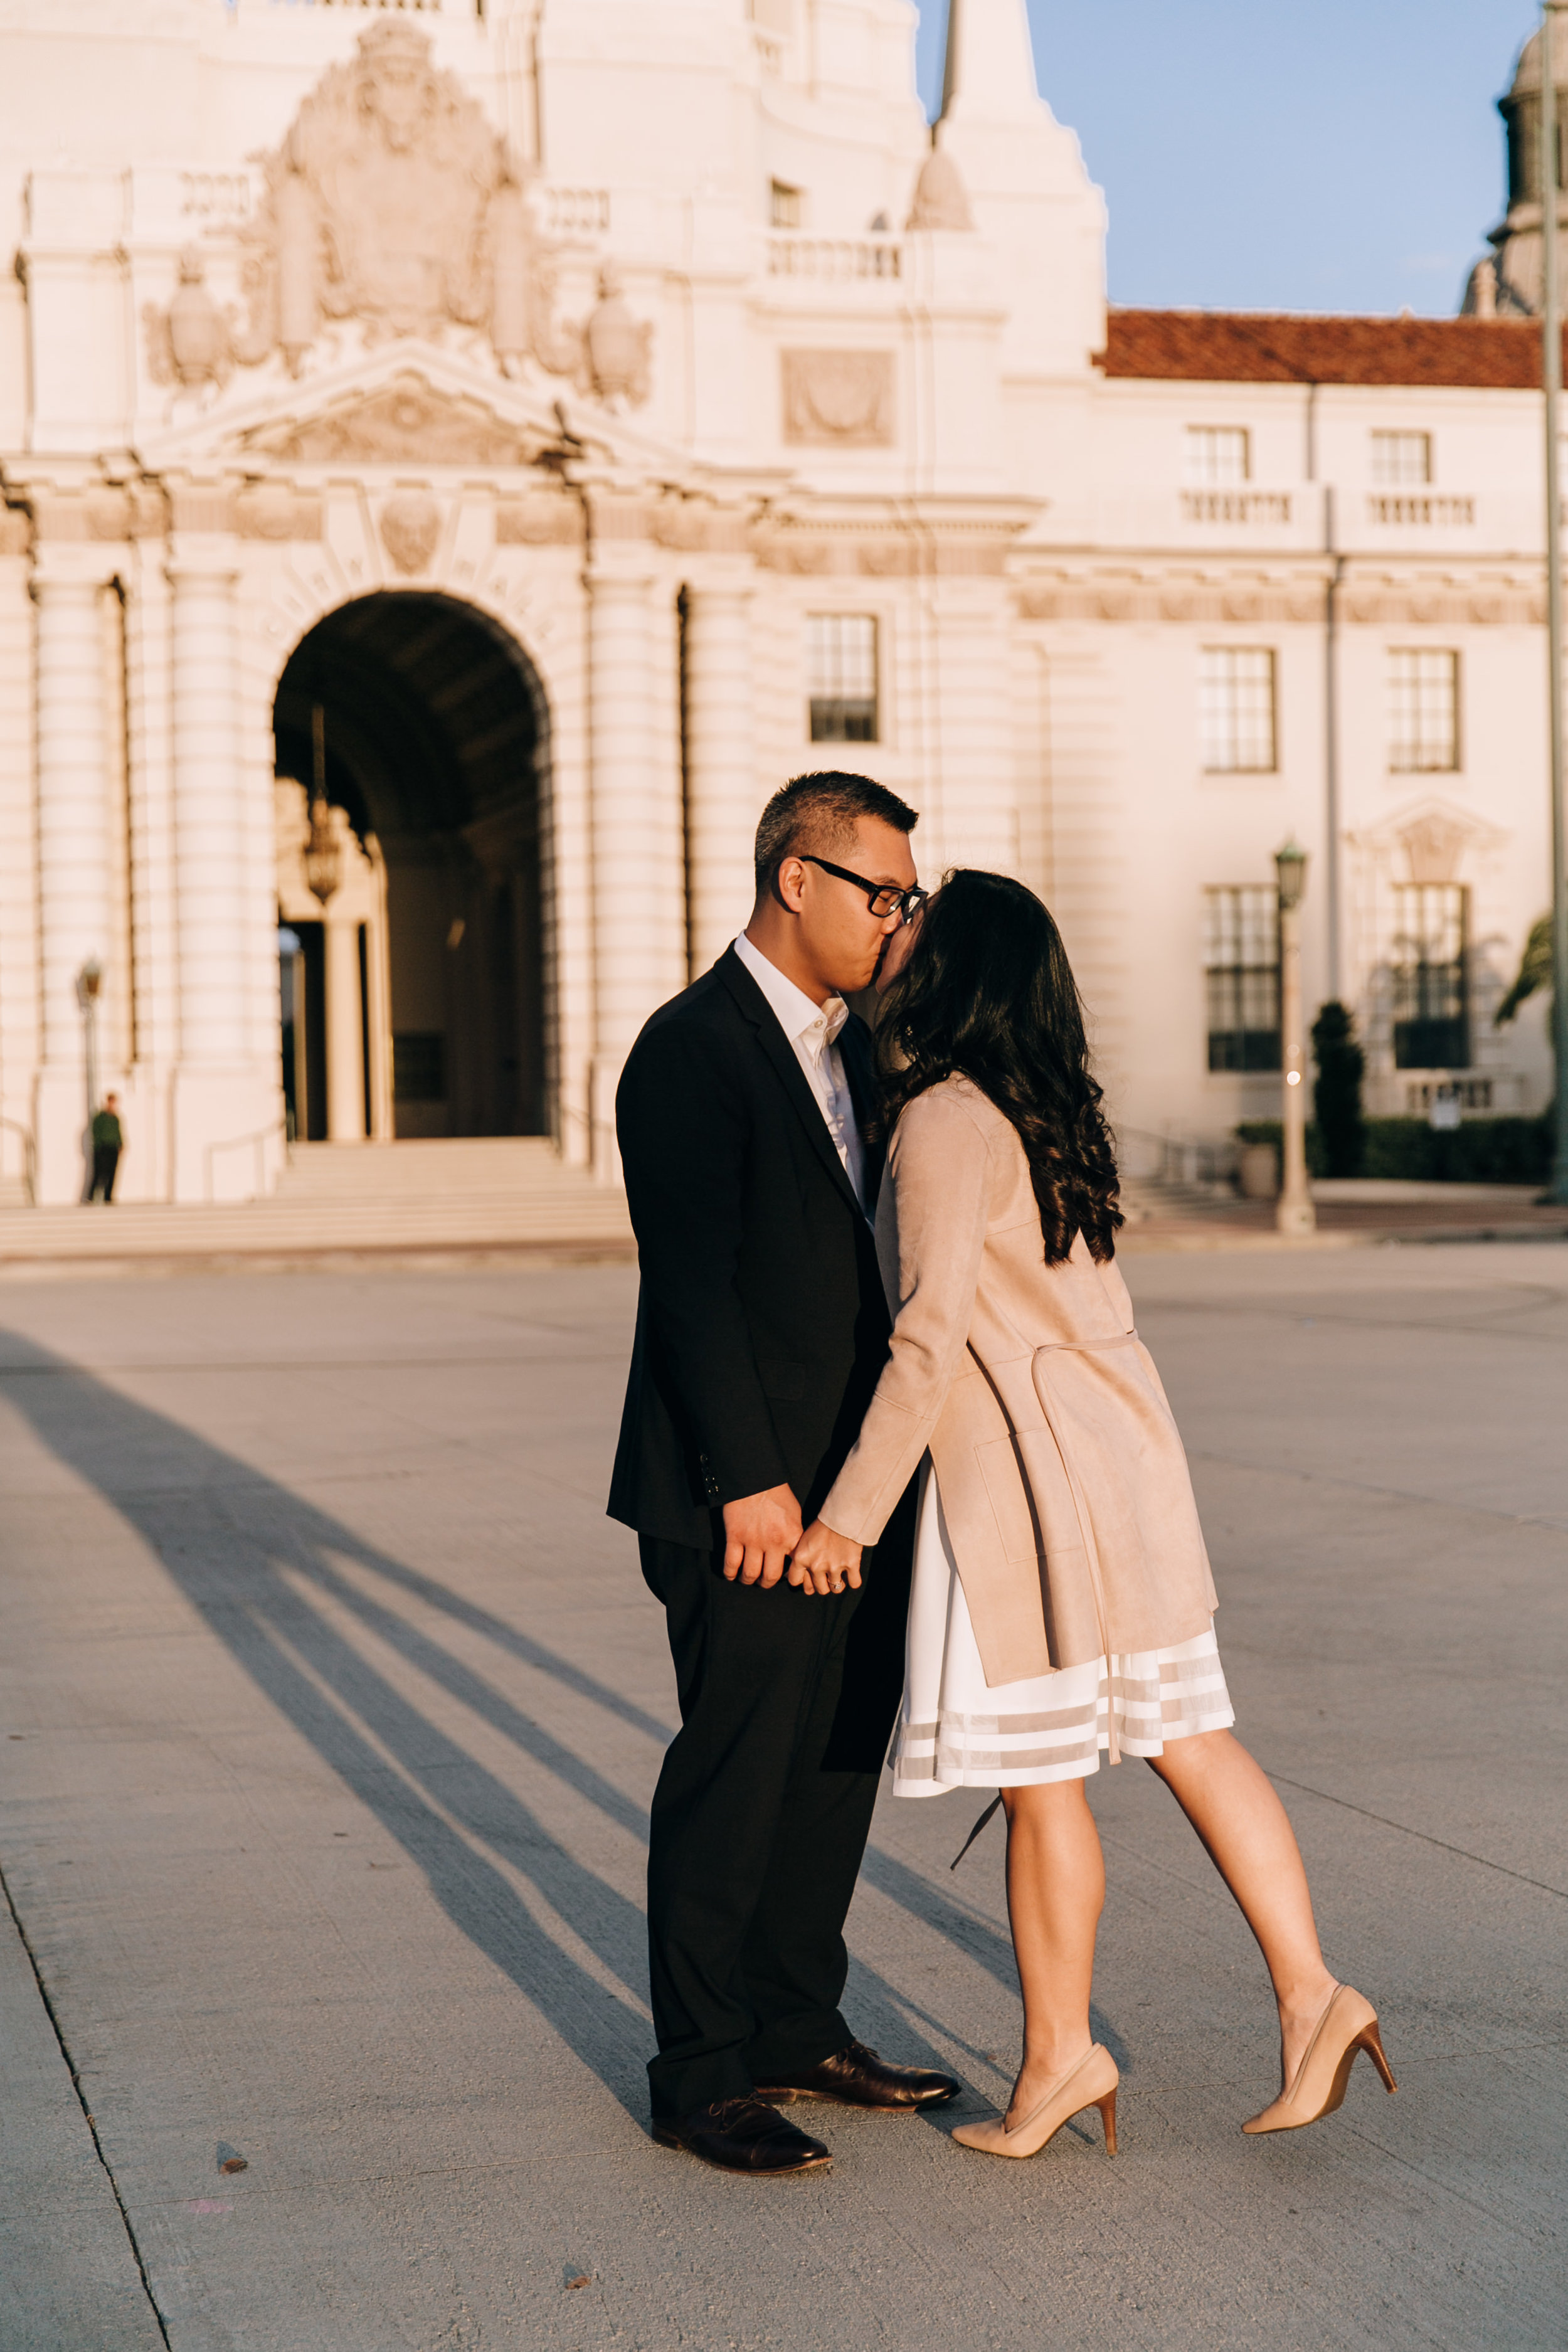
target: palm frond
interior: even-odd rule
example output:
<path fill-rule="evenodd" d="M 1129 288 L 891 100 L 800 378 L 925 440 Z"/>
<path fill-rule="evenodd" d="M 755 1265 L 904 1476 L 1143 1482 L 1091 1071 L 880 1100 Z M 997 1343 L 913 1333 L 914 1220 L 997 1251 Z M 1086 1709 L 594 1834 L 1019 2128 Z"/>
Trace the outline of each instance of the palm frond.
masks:
<path fill-rule="evenodd" d="M 1510 1021 L 1523 1003 L 1540 990 L 1549 990 L 1552 984 L 1552 926 L 1551 914 L 1543 915 L 1531 926 L 1523 951 L 1519 973 L 1494 1013 L 1494 1026 Z"/>

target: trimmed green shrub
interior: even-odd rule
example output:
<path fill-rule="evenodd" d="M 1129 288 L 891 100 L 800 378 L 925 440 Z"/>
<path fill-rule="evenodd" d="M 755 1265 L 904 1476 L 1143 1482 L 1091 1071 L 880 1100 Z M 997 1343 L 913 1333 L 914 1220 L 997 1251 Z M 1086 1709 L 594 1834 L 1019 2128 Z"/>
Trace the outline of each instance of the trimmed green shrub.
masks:
<path fill-rule="evenodd" d="M 1376 1118 L 1364 1122 L 1364 1145 L 1360 1173 L 1365 1177 L 1423 1181 L 1544 1183 L 1550 1172 L 1552 1147 L 1551 1112 L 1534 1118 L 1483 1117 L 1465 1120 L 1457 1129 L 1434 1130 L 1425 1119 L 1411 1118 Z M 1242 1143 L 1267 1142 L 1282 1149 L 1281 1121 L 1243 1121 L 1234 1131 Z M 1307 1128 L 1308 1172 L 1315 1177 L 1331 1173 L 1316 1122 Z"/>
<path fill-rule="evenodd" d="M 1352 1015 L 1340 1001 L 1324 1003 L 1310 1033 L 1317 1072 L 1313 1091 L 1314 1116 L 1329 1175 L 1352 1178 L 1362 1173 L 1366 1133 L 1361 1097 L 1366 1057 L 1355 1037 Z"/>

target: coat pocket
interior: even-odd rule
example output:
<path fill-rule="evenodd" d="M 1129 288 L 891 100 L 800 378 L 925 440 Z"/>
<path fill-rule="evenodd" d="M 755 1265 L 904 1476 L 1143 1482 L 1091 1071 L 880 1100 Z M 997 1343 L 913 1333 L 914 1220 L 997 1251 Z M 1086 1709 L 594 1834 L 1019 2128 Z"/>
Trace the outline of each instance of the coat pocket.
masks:
<path fill-rule="evenodd" d="M 1035 1561 L 1043 1555 L 1044 1542 L 1016 1438 L 1011 1436 L 979 1443 L 974 1448 L 975 1458 L 1000 1534 L 1004 1559 L 1009 1561 Z"/>
<path fill-rule="evenodd" d="M 1005 1557 L 1010 1559 L 1047 1559 L 1083 1549 L 1085 1538 L 1070 1481 L 1055 1435 L 1048 1426 L 1021 1430 L 1011 1436 L 975 1446 L 976 1458 L 1003 1537 Z"/>

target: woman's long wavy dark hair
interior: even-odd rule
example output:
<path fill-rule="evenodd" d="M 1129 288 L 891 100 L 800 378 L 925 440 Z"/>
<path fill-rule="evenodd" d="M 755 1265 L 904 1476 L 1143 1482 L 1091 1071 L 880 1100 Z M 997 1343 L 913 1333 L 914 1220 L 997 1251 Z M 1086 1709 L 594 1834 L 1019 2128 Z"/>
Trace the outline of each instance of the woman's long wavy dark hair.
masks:
<path fill-rule="evenodd" d="M 879 1131 L 889 1137 L 900 1113 L 915 1097 L 955 1073 L 965 1075 L 1015 1126 L 1028 1159 L 1048 1265 L 1065 1262 L 1079 1231 L 1098 1263 L 1111 1260 L 1121 1215 L 1114 1151 L 1099 1087 L 1090 1072 L 1080 997 L 1057 925 L 1039 898 L 1016 880 L 981 869 L 951 872 L 925 908 L 909 961 L 884 998 L 877 1030 Z"/>

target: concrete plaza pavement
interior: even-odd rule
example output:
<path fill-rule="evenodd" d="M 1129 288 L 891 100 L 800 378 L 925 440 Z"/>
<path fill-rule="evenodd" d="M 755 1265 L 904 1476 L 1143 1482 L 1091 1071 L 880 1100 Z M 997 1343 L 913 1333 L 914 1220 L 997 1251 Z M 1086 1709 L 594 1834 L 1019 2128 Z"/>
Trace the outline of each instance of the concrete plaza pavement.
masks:
<path fill-rule="evenodd" d="M 1244 1738 L 1277 1779 L 1309 1858 L 1329 1962 L 1378 2002 L 1400 2095 L 1358 2066 L 1341 2115 L 1311 2131 L 1259 2143 L 1237 2126 L 1273 2089 L 1275 2054 L 1262 1967 L 1222 1886 L 1152 1775 L 1131 1762 L 1092 1783 L 1110 1881 L 1096 1987 L 1098 2030 L 1122 2066 L 1121 2156 L 1108 2163 L 1092 2116 L 1026 2165 L 990 2163 L 952 2147 L 949 2127 L 1003 2095 L 1019 2032 L 995 1828 L 949 1874 L 980 1799 L 880 1803 L 851 1927 L 850 2016 L 887 2054 L 950 2064 L 971 2088 L 958 2109 L 924 2120 L 813 2111 L 836 2151 L 832 2173 L 769 2185 L 722 2178 L 646 2138 L 645 1811 L 674 1706 L 661 1626 L 626 1537 L 601 1511 L 636 1288 L 626 1266 L 10 1283 L 0 1293 L 0 1864 L 13 1912 L 0 1911 L 0 2347 L 11 2352 L 431 2352 L 995 2347 L 1542 2352 L 1568 2342 L 1563 1686 L 1568 1658 L 1568 1248 L 1543 1244 L 1129 1256 L 1132 1292 L 1189 1444 L 1223 1601 L 1217 1628 Z"/>

